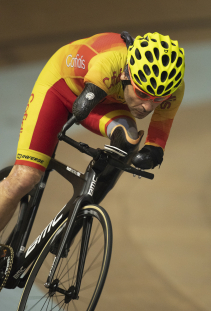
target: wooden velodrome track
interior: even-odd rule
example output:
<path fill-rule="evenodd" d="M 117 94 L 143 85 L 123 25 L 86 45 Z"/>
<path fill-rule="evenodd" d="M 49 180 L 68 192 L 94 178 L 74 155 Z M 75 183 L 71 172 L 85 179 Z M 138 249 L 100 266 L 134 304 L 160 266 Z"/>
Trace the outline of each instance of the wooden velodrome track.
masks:
<path fill-rule="evenodd" d="M 164 161 L 160 169 L 154 169 L 155 179 L 152 181 L 134 178 L 128 174 L 124 173 L 115 188 L 102 203 L 110 215 L 113 224 L 114 240 L 111 265 L 105 287 L 97 309 L 102 311 L 110 309 L 117 311 L 131 310 L 152 311 L 211 311 L 211 305 L 211 211 L 210 207 L 211 167 L 210 157 L 211 151 L 210 143 L 211 139 L 210 121 L 211 115 L 211 101 L 200 106 L 180 108 L 174 122 L 166 149 Z M 128 9 L 128 3 L 121 0 L 112 1 L 112 11 L 110 1 L 106 5 L 94 0 L 91 7 L 88 2 L 78 1 L 46 1 L 41 3 L 21 1 L 17 2 L 13 0 L 0 5 L 1 12 L 0 27 L 5 30 L 0 32 L 0 67 L 46 59 L 60 46 L 78 38 L 103 31 L 115 31 L 128 30 L 135 36 L 140 25 L 144 32 L 153 31 L 168 32 L 175 37 L 184 41 L 199 41 L 211 38 L 211 19 L 210 0 L 196 1 L 197 0 L 176 1 L 167 0 L 143 2 L 132 0 Z M 56 213 L 69 200 L 69 185 L 53 173 L 49 181 L 31 238 L 31 242 L 45 227 Z M 57 152 L 58 159 L 81 171 L 85 168 L 90 159 L 62 143 Z M 75 139 L 101 148 L 108 140 L 86 132 L 75 135 Z M 149 118 L 138 122 L 139 129 L 145 129 L 145 138 Z M 121 6 L 121 14 L 117 14 Z M 150 13 L 151 24 L 148 23 Z"/>
<path fill-rule="evenodd" d="M 210 175 L 210 154 L 211 150 L 209 142 L 211 138 L 211 133 L 208 127 L 211 111 L 209 104 L 199 108 L 181 108 L 176 118 L 166 150 L 165 159 L 160 169 L 154 169 L 155 177 L 153 181 L 135 178 L 125 172 L 113 190 L 101 204 L 108 212 L 112 221 L 114 236 L 113 251 L 111 265 L 105 287 L 97 309 L 102 310 L 124 310 L 163 311 L 167 310 L 178 311 L 209 311 L 211 306 L 210 283 L 211 276 L 210 261 L 211 252 L 210 243 L 211 226 L 210 193 L 211 180 Z M 37 219 L 35 229 L 32 235 L 32 240 L 42 231 L 52 218 L 67 201 L 72 190 L 68 183 L 52 173 Z M 69 146 L 60 143 L 56 158 L 80 171 L 84 170 L 89 161 L 87 156 L 79 154 Z M 102 147 L 108 140 L 86 132 L 75 136 L 76 140 L 85 142 L 96 147 Z M 139 121 L 139 129 L 147 129 L 147 120 Z"/>

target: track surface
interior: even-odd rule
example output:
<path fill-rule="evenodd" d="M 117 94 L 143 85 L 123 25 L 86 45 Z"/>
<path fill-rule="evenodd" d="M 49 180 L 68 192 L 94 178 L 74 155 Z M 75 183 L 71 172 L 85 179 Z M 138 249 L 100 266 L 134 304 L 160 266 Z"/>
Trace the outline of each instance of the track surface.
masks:
<path fill-rule="evenodd" d="M 114 310 L 170 311 L 211 311 L 211 267 L 210 263 L 211 251 L 211 229 L 210 188 L 211 184 L 210 171 L 211 167 L 210 160 L 211 149 L 210 145 L 211 133 L 208 126 L 211 114 L 211 109 L 208 105 L 203 107 L 189 109 L 181 108 L 175 120 L 169 141 L 166 148 L 165 159 L 161 168 L 153 170 L 156 178 L 152 181 L 134 178 L 128 174 L 124 173 L 115 188 L 103 202 L 102 206 L 106 208 L 112 220 L 114 235 L 114 241 L 112 259 L 107 281 L 97 309 L 104 311 L 110 308 Z M 72 191 L 68 184 L 58 177 L 56 173 L 52 173 L 43 201 L 32 237 L 32 241 L 50 220 L 67 201 L 69 197 L 68 193 Z M 56 158 L 83 172 L 90 158 L 79 154 L 61 142 Z M 93 146 L 103 147 L 108 141 L 104 138 L 86 132 L 76 136 L 76 140 L 85 142 Z M 139 128 L 147 130 L 148 119 L 139 123 Z M 85 161 L 82 168 L 80 161 Z"/>

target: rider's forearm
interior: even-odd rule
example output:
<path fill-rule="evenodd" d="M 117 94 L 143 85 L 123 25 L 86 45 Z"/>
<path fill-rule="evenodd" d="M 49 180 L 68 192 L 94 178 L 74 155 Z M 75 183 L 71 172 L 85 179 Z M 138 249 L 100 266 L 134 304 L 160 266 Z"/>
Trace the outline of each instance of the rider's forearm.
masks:
<path fill-rule="evenodd" d="M 148 133 L 145 144 L 150 145 L 152 145 L 162 147 L 163 151 L 165 148 L 166 142 L 167 142 L 172 125 L 173 121 L 180 106 L 184 95 L 184 81 L 183 81 L 180 87 L 174 92 L 170 98 L 159 105 L 155 110 L 152 116 L 148 131 Z"/>
<path fill-rule="evenodd" d="M 148 129 L 148 133 L 146 138 L 145 145 L 150 145 L 160 147 L 164 150 L 168 139 L 172 124 L 173 120 L 171 119 L 167 120 L 161 121 L 151 121 L 151 122 Z"/>
<path fill-rule="evenodd" d="M 81 121 L 85 119 L 96 105 L 104 98 L 107 96 L 106 92 L 97 86 L 91 83 L 86 83 L 85 86 L 84 90 L 82 92 L 75 101 L 73 105 L 73 109 L 72 111 L 78 121 Z"/>

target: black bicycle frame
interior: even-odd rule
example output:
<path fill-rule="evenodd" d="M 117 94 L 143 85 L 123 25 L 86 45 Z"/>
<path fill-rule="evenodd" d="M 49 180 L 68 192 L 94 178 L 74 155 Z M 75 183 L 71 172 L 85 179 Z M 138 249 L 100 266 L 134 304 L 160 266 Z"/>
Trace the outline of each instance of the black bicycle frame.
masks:
<path fill-rule="evenodd" d="M 85 175 L 68 166 L 52 158 L 46 171 L 41 181 L 37 186 L 35 191 L 28 205 L 25 201 L 26 205 L 21 212 L 15 231 L 15 238 L 10 245 L 13 247 L 15 256 L 13 266 L 8 280 L 5 287 L 6 288 L 24 287 L 26 281 L 29 275 L 34 262 L 41 252 L 44 246 L 52 235 L 59 227 L 63 228 L 62 224 L 66 222 L 65 230 L 63 230 L 63 235 L 61 239 L 60 245 L 58 248 L 58 252 L 55 258 L 59 261 L 62 250 L 66 241 L 72 232 L 70 230 L 79 210 L 84 206 L 88 204 L 93 203 L 92 198 L 92 192 L 89 191 L 92 189 L 92 181 L 96 173 L 90 164 L 88 166 Z M 49 174 L 53 169 L 57 172 L 72 184 L 74 192 L 72 198 L 68 202 L 53 219 L 28 248 L 26 251 L 25 248 L 39 205 Z M 48 278 L 49 282 L 52 278 L 57 265 L 55 265 L 55 259 L 51 272 L 51 274 Z M 21 277 L 28 267 L 29 269 L 22 279 Z M 20 227 L 19 223 L 26 224 Z M 22 200 L 26 201 L 26 197 Z"/>
<path fill-rule="evenodd" d="M 81 208 L 89 204 L 93 204 L 93 196 L 97 180 L 99 176 L 108 164 L 133 174 L 151 179 L 155 176 L 150 173 L 138 170 L 132 167 L 122 163 L 110 156 L 104 151 L 99 149 L 94 149 L 83 143 L 79 143 L 68 137 L 64 133 L 71 125 L 75 123 L 75 116 L 64 125 L 62 132 L 58 134 L 59 139 L 67 143 L 77 149 L 81 152 L 90 155 L 93 159 L 87 167 L 85 175 L 68 166 L 58 161 L 54 158 L 55 152 L 41 181 L 31 193 L 28 194 L 32 197 L 28 203 L 28 195 L 21 200 L 21 212 L 16 226 L 9 238 L 10 244 L 14 251 L 14 260 L 11 272 L 5 287 L 8 288 L 23 287 L 29 275 L 34 262 L 37 258 L 53 233 L 58 230 L 55 236 L 63 230 L 60 241 L 53 264 L 45 285 L 48 289 L 51 283 L 65 245 L 69 238 L 73 232 L 73 224 Z M 56 171 L 72 184 L 74 192 L 72 197 L 69 201 L 54 218 L 29 247 L 26 251 L 25 249 L 35 218 L 49 175 L 52 170 Z M 89 235 L 89 226 L 84 225 L 83 229 L 84 235 L 82 242 L 83 247 L 81 250 L 80 266 L 78 267 L 76 295 L 79 290 L 83 269 L 87 246 L 87 239 Z M 21 277 L 26 269 L 28 269 L 26 273 Z M 15 239 L 10 238 L 13 236 Z"/>

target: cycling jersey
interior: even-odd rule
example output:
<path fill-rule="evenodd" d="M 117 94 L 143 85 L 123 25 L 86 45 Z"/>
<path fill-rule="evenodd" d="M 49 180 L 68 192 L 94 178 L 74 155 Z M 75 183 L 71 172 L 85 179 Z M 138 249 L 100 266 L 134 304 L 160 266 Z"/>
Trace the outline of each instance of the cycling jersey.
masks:
<path fill-rule="evenodd" d="M 124 93 L 120 77 L 125 67 L 127 59 L 127 49 L 125 44 L 118 33 L 103 33 L 87 38 L 75 41 L 60 48 L 49 60 L 40 74 L 33 89 L 23 120 L 20 133 L 16 163 L 35 167 L 42 170 L 46 168 L 57 142 L 57 135 L 68 118 L 68 113 L 72 111 L 72 106 L 75 100 L 81 93 L 84 88 L 85 83 L 93 83 L 105 91 L 107 95 L 82 123 L 83 126 L 96 133 L 103 136 L 107 136 L 107 127 L 112 120 L 122 117 L 134 119 L 129 110 L 124 98 Z M 180 104 L 183 96 L 184 88 L 184 83 L 171 97 L 169 100 L 163 103 L 155 109 L 149 127 L 146 143 L 164 148 L 168 137 L 173 119 Z"/>
<path fill-rule="evenodd" d="M 153 113 L 149 127 L 148 132 L 148 133 L 145 144 L 150 145 L 159 146 L 165 149 L 165 147 L 171 128 L 173 121 L 173 120 L 182 101 L 184 94 L 184 90 L 185 86 L 184 81 L 183 81 L 178 89 L 174 92 L 170 98 L 162 103 L 158 106 L 156 108 Z"/>

